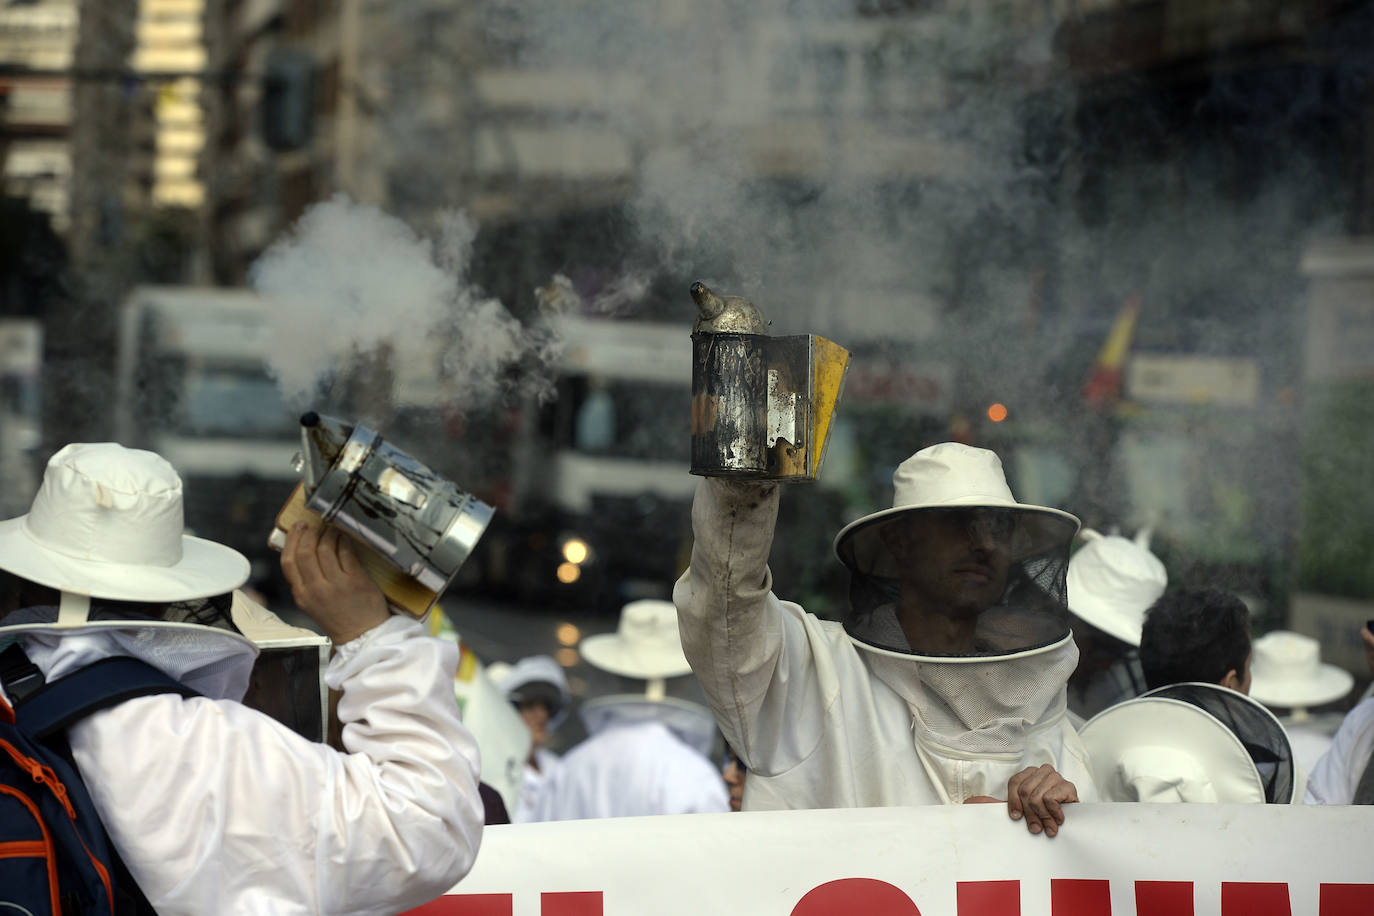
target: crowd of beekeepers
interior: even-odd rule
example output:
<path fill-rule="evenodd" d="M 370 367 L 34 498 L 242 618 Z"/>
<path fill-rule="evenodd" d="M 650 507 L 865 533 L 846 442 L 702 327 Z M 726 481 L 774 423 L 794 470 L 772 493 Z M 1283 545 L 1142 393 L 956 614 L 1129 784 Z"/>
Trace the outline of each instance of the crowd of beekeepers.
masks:
<path fill-rule="evenodd" d="M 1099 802 L 1374 804 L 1374 699 L 1354 699 L 1352 675 L 1321 660 L 1321 646 L 1296 632 L 1252 633 L 1246 604 L 1225 590 L 1172 588 L 1144 530 L 1126 535 L 1085 530 L 1068 510 L 1018 502 L 996 453 L 953 441 L 921 447 L 895 469 L 891 501 L 839 529 L 832 546 L 850 581 L 843 619 L 823 619 L 790 599 L 768 569 L 780 500 L 808 498 L 773 475 L 697 469 L 690 563 L 667 599 L 626 603 L 614 632 L 586 637 L 578 648 L 584 662 L 621 679 L 623 691 L 573 703 L 562 666 L 546 656 L 478 661 L 425 617 L 445 583 L 410 563 L 411 583 L 378 573 L 379 547 L 418 543 L 413 521 L 439 498 L 403 454 L 369 477 L 368 456 L 384 456 L 375 439 L 317 453 L 306 475 L 317 514 L 286 521 L 277 541 L 294 602 L 319 632 L 288 626 L 243 591 L 250 564 L 233 549 L 184 533 L 181 479 L 162 457 L 110 443 L 72 443 L 53 456 L 27 514 L 0 523 L 0 655 L 5 721 L 22 726 L 62 680 L 115 659 L 134 659 L 172 678 L 178 689 L 108 696 L 54 733 L 92 802 L 120 864 L 110 875 L 143 910 L 161 913 L 394 913 L 444 894 L 473 867 L 485 825 L 569 819 L 830 807 L 993 804 L 1005 807 L 1009 828 L 1049 838 L 1072 828 L 1073 804 Z M 505 750 L 485 746 L 476 697 L 485 689 L 527 726 L 510 783 L 496 792 L 481 763 Z M 397 511 L 348 524 L 348 503 L 369 485 Z M 548 747 L 561 722 L 575 712 L 588 736 L 558 755 Z M 710 708 L 671 695 L 670 681 L 695 677 Z M 469 547 L 482 520 L 458 514 Z M 1374 632 L 1360 632 L 1374 675 Z M 356 477 L 348 487 L 328 478 L 339 467 Z"/>

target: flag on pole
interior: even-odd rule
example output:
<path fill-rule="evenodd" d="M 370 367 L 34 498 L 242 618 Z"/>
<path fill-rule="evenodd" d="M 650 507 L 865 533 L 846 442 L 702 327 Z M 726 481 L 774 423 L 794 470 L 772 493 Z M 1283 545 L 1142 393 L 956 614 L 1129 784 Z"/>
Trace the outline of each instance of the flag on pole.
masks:
<path fill-rule="evenodd" d="M 1115 405 L 1121 396 L 1124 378 L 1124 368 L 1142 302 L 1140 292 L 1133 292 L 1127 298 L 1116 318 L 1095 362 L 1092 370 L 1082 390 L 1082 397 L 1088 406 L 1095 409 L 1105 409 Z"/>

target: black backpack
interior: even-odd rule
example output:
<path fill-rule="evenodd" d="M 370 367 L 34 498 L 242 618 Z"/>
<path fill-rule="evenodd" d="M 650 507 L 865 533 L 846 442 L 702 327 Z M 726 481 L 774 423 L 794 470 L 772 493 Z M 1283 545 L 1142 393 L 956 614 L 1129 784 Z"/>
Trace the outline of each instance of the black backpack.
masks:
<path fill-rule="evenodd" d="M 71 916 L 75 914 L 141 914 L 154 912 L 131 878 L 112 846 L 72 758 L 65 730 L 88 714 L 138 696 L 166 693 L 198 695 L 150 665 L 128 657 L 107 658 L 47 684 L 17 644 L 0 653 L 0 676 L 14 709 L 0 705 L 0 910 L 47 916 Z"/>

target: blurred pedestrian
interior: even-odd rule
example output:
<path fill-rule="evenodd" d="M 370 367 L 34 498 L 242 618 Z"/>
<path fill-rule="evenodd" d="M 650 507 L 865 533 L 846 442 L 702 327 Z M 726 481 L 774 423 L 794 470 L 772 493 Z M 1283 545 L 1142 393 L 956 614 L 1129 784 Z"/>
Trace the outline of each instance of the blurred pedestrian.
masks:
<path fill-rule="evenodd" d="M 1255 640 L 1253 674 L 1250 695 L 1277 712 L 1294 746 L 1296 757 L 1305 774 L 1311 773 L 1322 756 L 1328 752 L 1343 718 L 1338 714 L 1316 716 L 1311 710 L 1341 700 L 1349 695 L 1354 683 L 1354 677 L 1342 668 L 1320 661 L 1320 643 L 1315 639 L 1292 631 L 1278 630 L 1269 632 Z"/>
<path fill-rule="evenodd" d="M 709 758 L 715 732 L 709 711 L 699 705 L 666 696 L 666 679 L 691 673 L 682 651 L 674 605 L 665 601 L 639 600 L 623 606 L 616 633 L 586 637 L 579 646 L 586 663 L 613 674 L 646 682 L 642 693 L 597 697 L 582 704 L 580 712 L 590 737 L 565 754 L 559 767 L 547 778 L 535 808 L 535 821 L 607 817 L 716 812 L 729 811 L 728 795 L 721 776 Z"/>
<path fill-rule="evenodd" d="M 1183 682 L 1213 683 L 1246 694 L 1250 693 L 1252 651 L 1248 608 L 1236 595 L 1217 589 L 1177 589 L 1163 593 L 1146 612 L 1139 645 L 1140 660 L 1147 687 L 1153 689 Z"/>
<path fill-rule="evenodd" d="M 1374 696 L 1367 696 L 1344 717 L 1327 750 L 1314 766 L 1307 787 L 1305 801 L 1310 804 L 1345 804 L 1374 805 Z M 1370 674 L 1374 677 L 1374 634 L 1367 624 L 1359 633 L 1363 645 Z"/>
<path fill-rule="evenodd" d="M 235 591 L 248 578 L 249 562 L 229 547 L 183 534 L 182 482 L 169 463 L 153 453 L 102 443 L 69 445 L 52 457 L 29 514 L 0 524 L 0 640 L 15 640 L 48 682 L 103 659 L 132 656 L 164 673 L 194 693 L 141 696 L 90 714 L 67 731 L 69 749 L 115 849 L 148 903 L 161 914 L 316 912 L 386 915 L 425 903 L 449 889 L 475 861 L 482 826 L 476 745 L 461 723 L 452 687 L 458 658 L 456 646 L 425 636 L 419 621 L 389 614 L 387 603 L 337 529 L 292 528 L 280 561 L 297 603 L 335 644 L 325 680 L 342 692 L 338 708 L 346 754 L 312 741 L 241 703 L 258 648 L 243 635 L 241 620 L 271 614 Z"/>
<path fill-rule="evenodd" d="M 570 696 L 566 677 L 560 665 L 547 654 L 522 658 L 500 674 L 497 684 L 511 702 L 530 731 L 531 749 L 525 764 L 519 799 L 511 818 L 513 823 L 532 822 L 538 797 L 550 775 L 560 765 L 559 756 L 546 747 L 551 735 L 565 717 Z"/>
<path fill-rule="evenodd" d="M 1161 687 L 1112 706 L 1093 717 L 1079 732 L 1089 752 L 1098 789 L 1104 801 L 1166 803 L 1291 803 L 1301 798 L 1299 780 L 1287 734 L 1272 712 L 1240 692 L 1212 683 L 1185 682 Z"/>
<path fill-rule="evenodd" d="M 1142 529 L 1133 540 L 1115 535 L 1104 536 L 1087 528 L 1081 534 L 1086 543 L 1070 557 L 1067 575 L 1067 604 L 1075 618 L 1072 631 L 1081 656 L 1067 687 L 1070 710 L 1083 721 L 1120 701 L 1137 696 L 1147 690 L 1138 652 L 1145 613 L 1167 588 L 1167 573 L 1162 563 L 1149 549 L 1149 529 Z"/>
<path fill-rule="evenodd" d="M 747 767 L 727 744 L 725 748 L 722 764 L 722 776 L 728 789 L 730 809 L 736 812 L 741 810 L 747 775 Z"/>
<path fill-rule="evenodd" d="M 1095 797 L 1085 751 L 1066 716 L 1066 683 L 1078 660 L 1065 603 L 1065 567 L 1078 519 L 1060 510 L 1016 502 L 994 452 L 945 442 L 919 451 L 896 468 L 893 505 L 853 521 L 839 532 L 833 547 L 850 574 L 850 603 L 843 622 L 825 621 L 774 595 L 768 562 L 780 500 L 777 483 L 704 477 L 698 484 L 693 509 L 694 544 L 690 567 L 674 588 L 684 645 L 730 745 L 749 767 L 745 809 L 880 806 L 1006 800 L 1012 818 L 1025 817 L 1031 833 L 1057 834 L 1066 803 Z"/>

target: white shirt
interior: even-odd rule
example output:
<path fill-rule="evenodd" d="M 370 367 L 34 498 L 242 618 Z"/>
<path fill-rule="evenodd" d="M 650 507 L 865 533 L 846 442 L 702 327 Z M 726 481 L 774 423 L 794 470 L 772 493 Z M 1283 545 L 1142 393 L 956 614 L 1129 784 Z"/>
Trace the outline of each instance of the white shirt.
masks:
<path fill-rule="evenodd" d="M 69 730 L 73 755 L 109 834 L 140 888 L 160 914 L 324 914 L 387 916 L 438 897 L 467 873 L 476 857 L 484 816 L 478 789 L 478 750 L 459 718 L 452 685 L 458 658 L 457 645 L 425 636 L 417 620 L 396 616 L 339 648 L 325 675 L 328 685 L 343 692 L 338 707 L 347 754 L 307 740 L 271 718 L 230 699 L 165 695 L 140 697 L 92 715 Z M 61 642 L 55 659 L 46 652 L 35 664 L 61 663 Z M 88 651 L 92 636 L 81 635 Z"/>
<path fill-rule="evenodd" d="M 536 821 L 536 805 L 550 776 L 562 763 L 558 755 L 543 747 L 533 750 L 533 756 L 538 768 L 527 761 L 523 770 L 517 805 L 511 815 L 511 823 L 524 823 Z"/>
<path fill-rule="evenodd" d="M 1330 747 L 1313 768 L 1307 786 L 1305 799 L 1306 804 L 1324 804 L 1347 805 L 1352 803 L 1357 786 L 1374 753 L 1374 697 L 1359 703 L 1348 713 L 1335 735 Z"/>
<path fill-rule="evenodd" d="M 1068 720 L 1064 686 L 1078 656 L 1071 639 L 1032 658 L 935 665 L 857 648 L 839 623 L 822 620 L 773 595 L 767 562 L 778 505 L 778 488 L 734 490 L 729 482 L 705 477 L 698 485 L 693 507 L 694 546 L 690 566 L 674 589 L 685 653 L 705 691 L 726 741 L 750 767 L 742 803 L 744 810 L 960 803 L 979 794 L 1005 799 L 1008 779 L 1023 768 L 1049 763 L 1074 784 L 1081 801 L 1097 800 L 1085 749 Z M 1005 715 L 986 728 L 962 728 L 929 685 L 952 677 L 971 693 L 983 679 L 999 681 L 1019 664 L 1024 683 L 1046 696 L 1041 709 L 1004 703 Z"/>
<path fill-rule="evenodd" d="M 536 807 L 536 821 L 590 818 L 721 812 L 729 811 L 728 791 L 721 774 L 707 758 L 678 738 L 670 729 L 658 721 L 614 722 L 564 754 L 560 765 L 546 781 Z"/>

